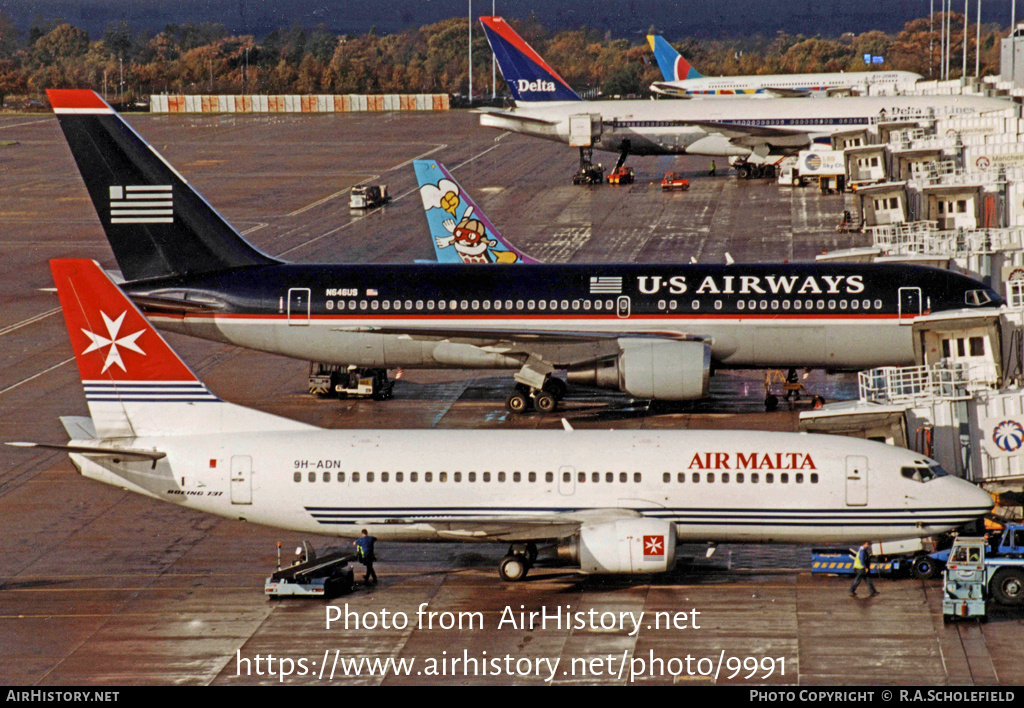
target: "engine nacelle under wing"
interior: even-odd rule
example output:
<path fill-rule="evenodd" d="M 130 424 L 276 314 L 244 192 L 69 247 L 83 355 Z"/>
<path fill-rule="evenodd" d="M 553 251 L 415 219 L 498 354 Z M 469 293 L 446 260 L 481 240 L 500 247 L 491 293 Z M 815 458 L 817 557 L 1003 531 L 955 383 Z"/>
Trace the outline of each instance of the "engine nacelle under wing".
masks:
<path fill-rule="evenodd" d="M 711 358 L 710 344 L 700 341 L 653 341 L 645 339 L 619 339 L 620 351 L 618 358 L 607 360 L 584 370 L 570 370 L 567 374 L 568 381 L 624 391 L 639 398 L 666 400 L 697 400 L 708 396 Z"/>
<path fill-rule="evenodd" d="M 560 541 L 558 549 L 559 558 L 579 564 L 583 572 L 605 574 L 632 574 L 665 572 L 675 565 L 676 535 L 673 522 L 656 519 L 626 519 L 613 522 L 582 526 L 578 535 Z"/>

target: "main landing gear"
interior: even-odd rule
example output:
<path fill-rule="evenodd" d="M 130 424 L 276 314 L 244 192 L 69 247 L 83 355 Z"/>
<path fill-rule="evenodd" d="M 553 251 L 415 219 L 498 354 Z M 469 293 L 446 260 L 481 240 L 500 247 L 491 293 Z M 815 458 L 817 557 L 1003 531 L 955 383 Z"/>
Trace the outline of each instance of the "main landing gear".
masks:
<path fill-rule="evenodd" d="M 517 382 L 513 391 L 506 400 L 506 407 L 509 412 L 516 414 L 522 414 L 533 408 L 542 413 L 549 413 L 555 411 L 559 402 L 565 395 L 567 391 L 567 384 L 559 378 L 548 376 L 540 390 L 526 384 Z"/>
<path fill-rule="evenodd" d="M 538 554 L 537 545 L 533 542 L 515 543 L 510 545 L 508 552 L 499 565 L 499 574 L 502 580 L 509 582 L 517 582 L 523 580 L 536 561 Z"/>
<path fill-rule="evenodd" d="M 776 166 L 773 164 L 759 164 L 747 162 L 743 162 L 735 165 L 738 179 L 757 179 L 761 178 L 774 179 L 776 175 Z"/>

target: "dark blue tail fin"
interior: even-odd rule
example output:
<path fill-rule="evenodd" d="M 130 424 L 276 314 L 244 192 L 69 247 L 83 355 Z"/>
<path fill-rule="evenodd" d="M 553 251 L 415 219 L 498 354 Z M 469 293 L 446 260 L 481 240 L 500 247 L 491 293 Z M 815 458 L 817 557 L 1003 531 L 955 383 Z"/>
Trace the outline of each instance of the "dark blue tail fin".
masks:
<path fill-rule="evenodd" d="M 87 90 L 47 90 L 48 95 L 123 275 L 130 280 L 199 273 L 278 262 L 255 249 L 95 92 Z"/>

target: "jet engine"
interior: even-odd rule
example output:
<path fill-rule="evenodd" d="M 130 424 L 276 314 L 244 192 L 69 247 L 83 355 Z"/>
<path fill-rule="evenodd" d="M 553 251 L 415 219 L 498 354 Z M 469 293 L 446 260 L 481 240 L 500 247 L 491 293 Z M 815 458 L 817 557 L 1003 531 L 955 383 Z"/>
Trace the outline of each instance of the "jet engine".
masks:
<path fill-rule="evenodd" d="M 579 565 L 584 572 L 606 574 L 662 573 L 675 566 L 676 532 L 673 522 L 656 519 L 626 519 L 613 522 L 583 526 L 577 535 L 559 540 L 557 552 L 560 560 Z"/>
<path fill-rule="evenodd" d="M 708 396 L 711 355 L 710 344 L 702 341 L 675 341 L 640 339 L 619 339 L 620 353 L 617 357 L 606 359 L 584 369 L 575 369 L 567 371 L 567 378 L 571 382 L 624 391 L 639 398 L 667 400 L 694 400 Z"/>

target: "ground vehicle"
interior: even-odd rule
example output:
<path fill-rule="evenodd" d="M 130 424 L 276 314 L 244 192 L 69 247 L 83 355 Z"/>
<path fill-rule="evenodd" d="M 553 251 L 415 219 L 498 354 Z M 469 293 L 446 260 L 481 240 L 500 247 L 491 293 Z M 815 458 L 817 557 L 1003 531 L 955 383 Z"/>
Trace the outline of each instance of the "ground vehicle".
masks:
<path fill-rule="evenodd" d="M 577 173 L 573 176 L 572 181 L 574 185 L 593 184 L 600 184 L 604 182 L 604 176 L 603 167 L 599 164 L 586 164 L 581 166 Z"/>
<path fill-rule="evenodd" d="M 387 185 L 361 185 L 352 188 L 350 198 L 350 209 L 368 209 L 383 205 L 390 200 L 387 190 Z"/>
<path fill-rule="evenodd" d="M 689 180 L 673 172 L 669 172 L 664 175 L 661 184 L 661 189 L 667 191 L 675 189 L 688 190 L 690 185 Z"/>
<path fill-rule="evenodd" d="M 325 397 L 334 396 L 341 398 L 348 397 L 371 397 L 377 400 L 385 400 L 391 396 L 394 382 L 388 379 L 386 369 L 363 369 L 311 361 L 309 379 L 309 393 Z"/>
<path fill-rule="evenodd" d="M 632 184 L 634 181 L 634 174 L 632 168 L 624 166 L 620 166 L 614 170 L 607 177 L 608 184 Z"/>
<path fill-rule="evenodd" d="M 349 564 L 357 557 L 348 551 L 333 549 L 320 557 L 304 543 L 300 562 L 284 569 L 280 568 L 280 549 L 282 545 L 278 542 L 278 570 L 265 580 L 265 594 L 276 599 L 285 596 L 305 596 L 329 598 L 351 591 L 354 586 L 354 571 Z"/>
<path fill-rule="evenodd" d="M 1003 605 L 1024 608 L 1024 558 L 1019 554 L 1005 555 L 992 555 L 987 539 L 978 537 L 958 537 L 950 550 L 943 581 L 944 598 L 943 603 L 944 621 L 948 622 L 953 617 L 977 617 L 982 621 L 987 620 L 987 600 L 990 598 Z M 1011 532 L 1007 529 L 1004 538 Z"/>
<path fill-rule="evenodd" d="M 802 187 L 816 180 L 822 190 L 841 191 L 845 188 L 846 165 L 843 150 L 801 150 L 795 158 L 788 157 L 780 163 L 778 183 L 789 186 Z"/>

